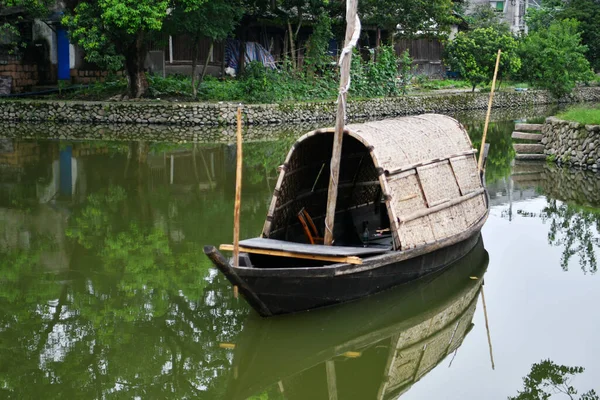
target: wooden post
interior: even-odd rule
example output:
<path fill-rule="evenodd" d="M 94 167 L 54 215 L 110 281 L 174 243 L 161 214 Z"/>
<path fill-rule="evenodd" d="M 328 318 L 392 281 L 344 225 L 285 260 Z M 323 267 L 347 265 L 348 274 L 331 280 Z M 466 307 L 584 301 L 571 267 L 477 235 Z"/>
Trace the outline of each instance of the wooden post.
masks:
<path fill-rule="evenodd" d="M 241 197 L 242 175 L 242 132 L 241 107 L 238 107 L 237 112 L 237 143 L 236 166 L 236 187 L 234 209 L 234 214 L 233 261 L 233 267 L 239 267 L 239 242 L 240 220 Z M 236 286 L 234 286 L 234 297 L 237 298 L 238 291 Z"/>
<path fill-rule="evenodd" d="M 357 17 L 357 8 L 358 0 L 346 0 L 346 21 L 347 25 L 344 46 L 340 59 L 340 83 L 338 99 L 335 130 L 333 144 L 332 155 L 330 165 L 330 180 L 329 185 L 325 224 L 324 245 L 331 245 L 333 241 L 333 233 L 334 221 L 337 198 L 342 145 L 346 114 L 346 99 L 350 81 L 350 70 L 352 53 L 352 49 L 356 43 L 360 30 L 360 23 Z"/>
<path fill-rule="evenodd" d="M 497 55 L 491 90 L 488 105 L 485 122 L 481 145 L 479 160 L 478 164 L 478 168 L 481 173 L 483 166 L 484 149 L 490 117 L 492 104 L 497 76 L 501 55 L 501 51 L 499 48 Z"/>

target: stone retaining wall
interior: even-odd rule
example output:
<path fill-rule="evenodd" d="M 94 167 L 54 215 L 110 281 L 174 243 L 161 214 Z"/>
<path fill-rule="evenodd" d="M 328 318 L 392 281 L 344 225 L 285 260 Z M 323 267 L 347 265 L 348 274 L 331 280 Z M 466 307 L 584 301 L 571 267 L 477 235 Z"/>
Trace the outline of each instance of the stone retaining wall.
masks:
<path fill-rule="evenodd" d="M 596 170 L 600 165 L 600 125 L 586 125 L 575 122 L 561 120 L 554 117 L 546 118 L 542 131 L 543 136 L 542 142 L 545 146 L 545 153 L 550 159 L 562 164 L 566 164 L 586 168 L 590 168 Z"/>
<path fill-rule="evenodd" d="M 210 125 L 216 126 L 235 125 L 237 104 L 233 103 L 187 103 L 148 101 L 100 102 L 12 100 L 2 100 L 0 104 L 0 120 L 36 122 L 40 121 L 127 124 Z M 452 93 L 363 100 L 355 100 L 348 103 L 347 114 L 354 119 L 366 119 L 418 114 L 429 112 L 447 113 L 465 110 L 487 109 L 488 93 Z M 335 117 L 336 105 L 334 101 L 254 105 L 244 105 L 244 124 L 256 125 L 288 123 L 333 121 Z M 496 94 L 494 100 L 494 108 L 519 108 L 537 105 L 555 103 L 554 99 L 546 91 L 529 91 L 525 92 L 501 92 Z M 564 102 L 600 102 L 600 87 L 586 87 L 577 89 L 571 96 L 560 100 Z"/>
<path fill-rule="evenodd" d="M 33 139 L 38 139 L 42 138 L 64 140 L 138 140 L 168 142 L 178 142 L 187 141 L 212 143 L 216 142 L 235 143 L 236 126 L 196 125 L 198 126 L 144 124 L 103 124 L 75 123 L 67 124 L 48 122 L 30 122 L 0 121 L 0 138 Z M 305 133 L 323 126 L 331 126 L 334 122 L 310 122 L 277 124 L 245 125 L 243 131 L 245 141 L 266 141 L 288 136 L 297 137 Z M 525 118 L 533 118 L 542 115 L 550 115 L 556 109 L 546 106 L 533 107 L 514 109 L 500 109 L 493 111 L 491 121 L 504 121 Z M 463 123 L 467 124 L 477 121 L 484 121 L 486 110 L 471 110 L 448 113 Z M 366 119 L 360 119 L 356 122 L 362 122 Z"/>

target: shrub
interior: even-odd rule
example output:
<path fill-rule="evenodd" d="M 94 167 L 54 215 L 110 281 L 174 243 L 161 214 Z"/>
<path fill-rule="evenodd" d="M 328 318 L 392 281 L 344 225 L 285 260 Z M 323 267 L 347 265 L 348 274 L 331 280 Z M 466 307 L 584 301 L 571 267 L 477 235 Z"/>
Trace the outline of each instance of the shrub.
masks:
<path fill-rule="evenodd" d="M 519 47 L 519 52 L 523 62 L 522 76 L 534 86 L 548 90 L 557 98 L 570 93 L 578 81 L 588 81 L 593 79 L 593 74 L 589 63 L 585 57 L 586 46 L 582 45 L 577 21 L 572 19 L 566 19 L 553 22 L 548 28 L 540 28 L 523 39 Z"/>
<path fill-rule="evenodd" d="M 517 42 L 512 35 L 492 28 L 479 28 L 472 31 L 458 33 L 455 39 L 448 43 L 444 56 L 446 64 L 450 66 L 452 70 L 460 72 L 461 76 L 469 82 L 474 90 L 476 86 L 487 84 L 492 80 L 496 61 L 497 52 L 500 48 L 503 54 L 501 58 L 498 75 L 500 81 L 504 76 L 516 73 L 521 66 L 521 61 L 517 53 Z"/>

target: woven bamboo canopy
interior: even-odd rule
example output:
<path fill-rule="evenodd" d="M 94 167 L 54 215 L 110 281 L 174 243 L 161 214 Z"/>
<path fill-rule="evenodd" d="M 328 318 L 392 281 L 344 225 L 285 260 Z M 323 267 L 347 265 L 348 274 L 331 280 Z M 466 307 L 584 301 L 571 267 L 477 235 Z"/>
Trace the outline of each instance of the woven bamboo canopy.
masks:
<path fill-rule="evenodd" d="M 348 125 L 345 130 L 342 152 L 336 214 L 352 213 L 360 209 L 374 210 L 385 205 L 394 249 L 404 250 L 435 242 L 466 230 L 484 216 L 487 208 L 484 189 L 482 185 L 472 144 L 464 127 L 453 118 L 434 113 L 387 120 Z M 292 146 L 281 169 L 263 231 L 262 237 L 286 239 L 297 224 L 297 213 L 304 208 L 311 214 L 317 225 L 322 224 L 326 206 L 329 177 L 329 164 L 333 142 L 333 128 L 314 130 L 304 135 Z M 350 219 L 336 218 L 335 235 L 347 229 L 356 230 Z M 382 221 L 382 225 L 387 225 L 388 221 Z"/>

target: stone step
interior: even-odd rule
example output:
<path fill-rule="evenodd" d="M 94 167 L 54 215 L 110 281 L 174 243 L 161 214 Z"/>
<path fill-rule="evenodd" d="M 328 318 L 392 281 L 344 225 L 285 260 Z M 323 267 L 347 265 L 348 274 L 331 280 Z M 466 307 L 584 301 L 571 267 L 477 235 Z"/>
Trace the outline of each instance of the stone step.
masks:
<path fill-rule="evenodd" d="M 542 154 L 516 154 L 515 156 L 515 160 L 519 160 L 538 161 L 545 161 L 546 159 L 546 155 Z"/>
<path fill-rule="evenodd" d="M 514 131 L 512 134 L 512 138 L 515 139 L 531 140 L 536 141 L 541 141 L 543 136 L 541 134 L 529 133 Z"/>
<path fill-rule="evenodd" d="M 539 154 L 543 154 L 545 147 L 544 145 L 540 144 L 520 144 L 516 143 L 512 145 L 514 149 L 517 153 Z"/>
<path fill-rule="evenodd" d="M 529 124 L 517 123 L 515 126 L 515 130 L 520 131 L 525 131 L 529 132 L 534 131 L 541 131 L 543 126 L 543 124 Z"/>
<path fill-rule="evenodd" d="M 543 179 L 542 173 L 533 173 L 529 174 L 513 175 L 511 176 L 514 182 L 522 183 L 523 182 L 539 181 Z"/>

